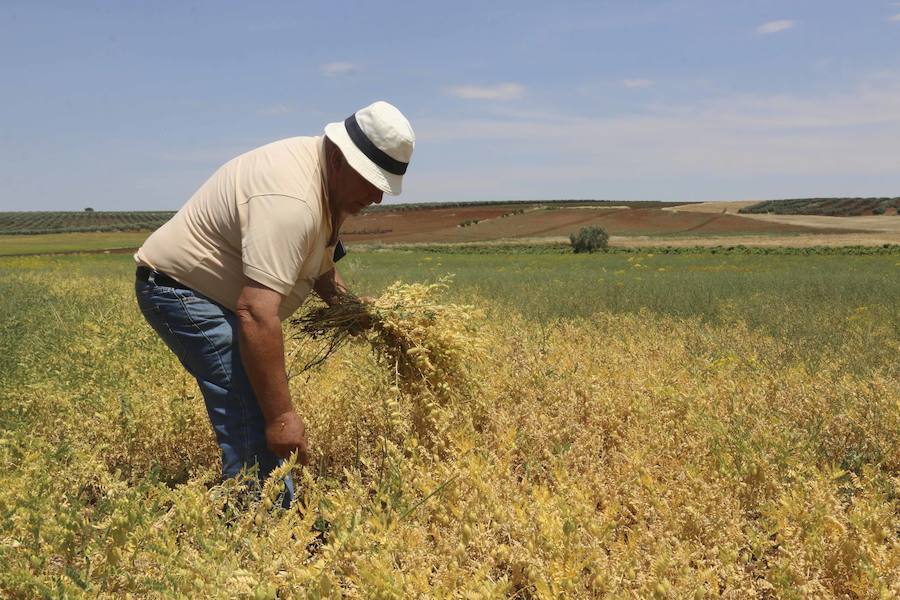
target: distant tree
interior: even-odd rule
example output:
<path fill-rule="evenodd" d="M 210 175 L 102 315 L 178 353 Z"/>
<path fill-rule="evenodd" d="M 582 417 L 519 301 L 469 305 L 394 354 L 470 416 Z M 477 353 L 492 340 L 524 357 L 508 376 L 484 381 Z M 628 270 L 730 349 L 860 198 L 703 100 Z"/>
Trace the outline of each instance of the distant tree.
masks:
<path fill-rule="evenodd" d="M 85 209 L 84 207 L 84 212 L 94 212 L 94 209 L 91 207 L 86 207 Z"/>
<path fill-rule="evenodd" d="M 609 236 L 605 229 L 598 227 L 584 227 L 576 234 L 570 234 L 570 242 L 575 253 L 588 252 L 594 252 L 600 250 L 605 251 L 608 247 L 608 242 Z"/>

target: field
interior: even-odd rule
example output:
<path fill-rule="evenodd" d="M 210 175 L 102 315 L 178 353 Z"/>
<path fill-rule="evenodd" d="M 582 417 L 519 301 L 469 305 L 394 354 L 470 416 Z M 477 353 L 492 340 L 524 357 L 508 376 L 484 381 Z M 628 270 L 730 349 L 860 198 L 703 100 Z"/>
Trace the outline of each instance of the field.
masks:
<path fill-rule="evenodd" d="M 0 256 L 82 252 L 98 252 L 134 249 L 140 246 L 150 233 L 145 232 L 89 232 L 23 235 L 0 235 Z"/>
<path fill-rule="evenodd" d="M 585 226 L 603 226 L 613 237 L 662 236 L 679 238 L 687 236 L 780 235 L 849 233 L 845 230 L 827 227 L 811 228 L 807 226 L 761 221 L 733 214 L 709 214 L 697 212 L 667 210 L 662 208 L 618 207 L 574 207 L 536 206 L 527 208 L 474 206 L 457 208 L 434 208 L 415 212 L 379 211 L 350 218 L 341 230 L 348 243 L 372 242 L 391 243 L 442 243 L 469 242 L 508 239 L 565 237 Z"/>
<path fill-rule="evenodd" d="M 900 209 L 900 198 L 816 198 L 773 200 L 757 203 L 743 207 L 739 212 L 750 214 L 794 214 L 832 216 L 851 216 L 897 214 Z"/>
<path fill-rule="evenodd" d="M 87 232 L 144 231 L 154 230 L 174 215 L 174 211 L 83 211 L 79 212 L 65 211 L 63 212 L 0 212 L 0 235 L 22 235 Z"/>
<path fill-rule="evenodd" d="M 98 232 L 153 231 L 173 216 L 174 211 L 96 211 L 87 209 L 83 211 L 34 211 L 0 212 L 0 236 Z M 503 202 L 499 201 L 456 203 L 442 203 L 441 207 L 478 215 L 495 216 L 547 206 L 558 208 L 582 207 L 587 206 L 597 208 L 622 207 L 662 208 L 676 205 L 671 202 L 618 202 L 598 200 L 552 200 L 545 202 Z M 406 217 L 414 219 L 418 215 L 426 214 L 436 207 L 432 204 L 405 203 L 398 205 L 374 206 L 367 210 L 367 214 L 376 216 L 385 213 L 404 213 Z"/>
<path fill-rule="evenodd" d="M 259 498 L 239 494 L 235 483 L 217 484 L 217 450 L 196 385 L 143 321 L 133 301 L 131 257 L 112 254 L 0 258 L 0 457 L 0 597 L 408 598 L 429 597 L 887 598 L 900 596 L 900 270 L 897 248 L 819 252 L 683 251 L 571 255 L 540 246 L 534 249 L 353 249 L 339 267 L 359 293 L 427 294 L 444 317 L 416 324 L 427 343 L 423 351 L 450 385 L 437 391 L 405 384 L 361 342 L 341 350 L 318 369 L 290 379 L 297 407 L 308 422 L 315 461 L 310 469 L 293 468 L 302 496 L 289 511 L 273 508 L 268 488 Z M 433 283 L 454 274 L 445 289 L 390 288 L 393 281 Z M 293 373 L 311 350 L 305 341 L 289 344 Z"/>
<path fill-rule="evenodd" d="M 827 216 L 819 214 L 750 214 L 743 212 L 746 208 L 758 204 L 752 201 L 696 203 L 672 207 L 664 207 L 663 211 L 681 213 L 718 214 L 722 216 L 734 216 L 773 226 L 789 226 L 806 228 L 807 232 L 780 235 L 771 231 L 751 236 L 730 236 L 731 240 L 706 236 L 704 245 L 738 244 L 792 246 L 843 246 L 856 244 L 869 246 L 900 243 L 900 217 L 895 214 L 852 216 Z M 647 241 L 632 239 L 636 243 L 644 246 L 659 243 L 659 239 Z"/>
<path fill-rule="evenodd" d="M 610 244 L 619 247 L 764 245 L 769 246 L 828 246 L 900 244 L 900 216 L 890 213 L 849 217 L 796 214 L 744 214 L 755 202 L 715 202 L 682 204 L 661 202 L 562 201 L 537 202 L 495 202 L 435 204 L 395 204 L 376 206 L 348 219 L 342 227 L 342 238 L 348 245 L 367 244 L 541 243 L 555 244 L 566 241 L 569 235 L 587 226 L 603 227 L 611 235 Z M 79 212 L 57 213 L 0 213 L 0 256 L 54 252 L 135 250 L 149 233 L 168 219 L 172 212 Z"/>

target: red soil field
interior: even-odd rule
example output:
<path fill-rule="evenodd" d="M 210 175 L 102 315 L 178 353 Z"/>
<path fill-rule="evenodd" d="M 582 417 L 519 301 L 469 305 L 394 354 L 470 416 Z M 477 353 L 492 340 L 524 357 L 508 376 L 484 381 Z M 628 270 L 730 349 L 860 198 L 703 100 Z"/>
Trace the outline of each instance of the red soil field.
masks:
<path fill-rule="evenodd" d="M 600 226 L 615 236 L 646 236 L 748 234 L 819 233 L 847 233 L 846 229 L 836 230 L 762 221 L 732 214 L 670 211 L 654 208 L 579 207 L 505 206 L 446 207 L 422 208 L 415 210 L 395 210 L 385 209 L 349 218 L 342 228 L 342 237 L 346 242 L 419 243 L 437 242 L 442 243 L 488 241 L 501 239 L 567 236 L 585 226 Z M 472 220 L 480 221 L 464 227 L 459 224 Z M 525 213 L 509 214 L 524 208 Z"/>
<path fill-rule="evenodd" d="M 456 229 L 462 230 L 459 224 L 468 220 L 496 219 L 507 213 L 515 211 L 518 207 L 502 206 L 474 206 L 450 208 L 422 208 L 414 210 L 383 210 L 350 217 L 341 228 L 341 238 L 356 241 L 382 241 L 386 242 L 411 241 L 430 241 L 436 233 L 445 230 L 452 231 Z M 408 236 L 425 237 L 415 240 L 408 240 Z"/>

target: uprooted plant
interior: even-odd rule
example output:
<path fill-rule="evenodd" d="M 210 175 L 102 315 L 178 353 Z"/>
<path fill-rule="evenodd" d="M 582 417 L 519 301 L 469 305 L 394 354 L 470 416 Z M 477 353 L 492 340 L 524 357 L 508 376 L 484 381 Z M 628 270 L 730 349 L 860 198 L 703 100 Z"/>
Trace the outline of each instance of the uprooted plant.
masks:
<path fill-rule="evenodd" d="M 367 303 L 347 293 L 331 306 L 314 304 L 290 321 L 294 329 L 291 336 L 309 357 L 299 372 L 305 372 L 317 366 L 342 346 L 355 338 L 367 342 L 394 379 L 394 395 L 409 397 L 418 407 L 416 421 L 426 430 L 434 431 L 441 408 L 454 397 L 469 396 L 476 387 L 470 377 L 472 366 L 482 360 L 485 354 L 484 346 L 473 325 L 477 313 L 470 305 L 440 304 L 435 296 L 448 288 L 448 281 L 444 279 L 432 284 L 406 284 L 397 282 L 388 287 L 377 299 Z"/>

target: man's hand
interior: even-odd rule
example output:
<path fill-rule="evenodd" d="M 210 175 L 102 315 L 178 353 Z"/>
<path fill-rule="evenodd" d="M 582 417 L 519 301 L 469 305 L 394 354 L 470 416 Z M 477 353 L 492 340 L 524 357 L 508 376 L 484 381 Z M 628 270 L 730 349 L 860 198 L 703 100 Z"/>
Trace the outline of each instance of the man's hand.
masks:
<path fill-rule="evenodd" d="M 340 302 L 341 296 L 348 293 L 348 291 L 342 279 L 334 267 L 318 277 L 314 282 L 313 289 L 328 306 L 334 306 Z"/>
<path fill-rule="evenodd" d="M 314 290 L 330 307 L 338 306 L 342 302 L 351 302 L 358 301 L 366 305 L 374 303 L 374 299 L 368 296 L 357 297 L 351 293 L 335 268 L 323 274 L 315 281 Z M 363 315 L 349 325 L 349 330 L 352 336 L 358 336 L 372 327 L 372 319 L 367 315 Z"/>
<path fill-rule="evenodd" d="M 298 454 L 298 461 L 304 465 L 309 465 L 309 453 L 305 425 L 302 420 L 296 412 L 291 411 L 278 416 L 266 424 L 266 437 L 268 448 L 281 458 L 287 458 L 295 449 Z"/>
<path fill-rule="evenodd" d="M 350 324 L 350 334 L 357 337 L 373 327 L 373 320 L 369 314 L 364 314 Z M 360 296 L 356 298 L 362 305 L 373 305 L 374 299 L 368 296 Z"/>

